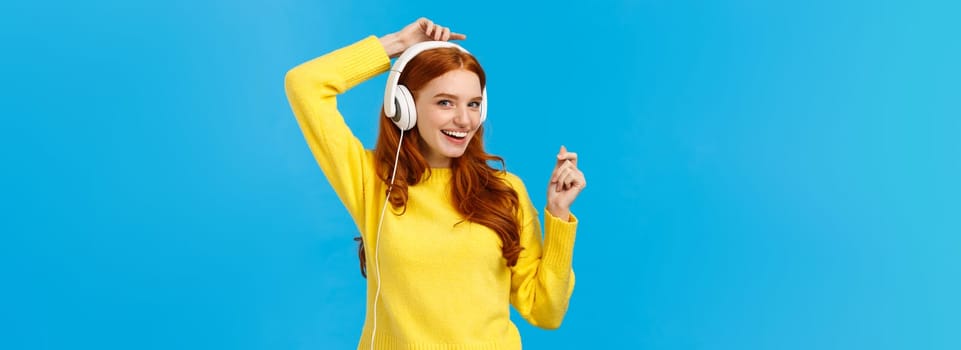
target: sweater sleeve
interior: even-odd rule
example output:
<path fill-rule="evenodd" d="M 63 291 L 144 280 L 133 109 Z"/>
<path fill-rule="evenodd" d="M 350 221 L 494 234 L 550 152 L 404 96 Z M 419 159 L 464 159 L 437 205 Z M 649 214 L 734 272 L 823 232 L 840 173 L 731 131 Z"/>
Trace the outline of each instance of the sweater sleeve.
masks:
<path fill-rule="evenodd" d="M 522 222 L 520 237 L 523 249 L 515 266 L 511 268 L 511 302 L 522 317 L 535 326 L 547 329 L 554 329 L 559 327 L 566 313 L 575 282 L 572 262 L 577 223 L 576 217 L 572 214 L 567 222 L 555 217 L 545 210 L 544 238 L 541 237 L 541 229 L 537 211 L 534 207 L 524 186 L 517 178 L 513 183 L 518 195 Z"/>
<path fill-rule="evenodd" d="M 290 105 L 312 153 L 333 188 L 356 222 L 363 222 L 365 179 L 373 173 L 372 162 L 362 144 L 349 129 L 337 108 L 336 96 L 365 81 L 389 69 L 390 61 L 383 47 L 375 36 L 370 36 L 358 42 L 303 63 L 288 71 L 285 78 L 285 89 Z"/>

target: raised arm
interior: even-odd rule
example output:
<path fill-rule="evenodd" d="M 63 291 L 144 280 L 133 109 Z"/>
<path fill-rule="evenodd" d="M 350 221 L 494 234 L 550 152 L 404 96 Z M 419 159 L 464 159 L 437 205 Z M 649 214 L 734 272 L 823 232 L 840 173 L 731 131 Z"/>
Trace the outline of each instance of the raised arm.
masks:
<path fill-rule="evenodd" d="M 544 215 L 544 235 L 543 240 L 537 213 L 530 201 L 527 191 L 519 179 L 513 178 L 513 185 L 519 196 L 522 221 L 520 236 L 523 249 L 516 264 L 512 269 L 511 301 L 522 317 L 535 326 L 550 329 L 559 327 L 566 313 L 575 283 L 575 278 L 572 266 L 574 245 L 577 228 L 577 219 L 570 211 L 570 206 L 586 185 L 585 177 L 577 167 L 577 154 L 568 151 L 562 146 L 556 157 L 556 164 L 548 186 L 547 209 Z"/>
<path fill-rule="evenodd" d="M 350 45 L 303 63 L 287 72 L 285 86 L 290 105 L 312 153 L 337 194 L 356 222 L 365 221 L 364 204 L 365 192 L 371 185 L 365 182 L 377 181 L 372 158 L 346 124 L 343 117 L 337 109 L 336 96 L 365 81 L 387 70 L 391 64 L 389 58 L 398 55 L 412 45 L 426 40 L 465 40 L 465 35 L 451 32 L 449 28 L 438 25 L 426 18 L 420 18 L 396 32 L 379 37 L 371 36 Z"/>
<path fill-rule="evenodd" d="M 337 107 L 336 96 L 362 82 L 387 70 L 390 64 L 388 56 L 377 38 L 372 36 L 299 65 L 287 72 L 285 86 L 290 105 L 312 153 L 333 188 L 356 222 L 364 221 L 364 191 L 368 186 L 365 179 L 372 178 L 373 170 L 372 160 L 363 146 L 348 127 Z"/>

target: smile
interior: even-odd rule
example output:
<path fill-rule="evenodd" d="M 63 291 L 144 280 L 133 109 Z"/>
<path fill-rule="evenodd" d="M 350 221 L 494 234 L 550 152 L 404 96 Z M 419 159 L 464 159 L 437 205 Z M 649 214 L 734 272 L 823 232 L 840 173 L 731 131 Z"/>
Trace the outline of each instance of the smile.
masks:
<path fill-rule="evenodd" d="M 464 131 L 463 131 L 442 130 L 442 132 L 446 135 L 457 139 L 461 139 L 465 138 L 468 134 L 468 132 Z"/>

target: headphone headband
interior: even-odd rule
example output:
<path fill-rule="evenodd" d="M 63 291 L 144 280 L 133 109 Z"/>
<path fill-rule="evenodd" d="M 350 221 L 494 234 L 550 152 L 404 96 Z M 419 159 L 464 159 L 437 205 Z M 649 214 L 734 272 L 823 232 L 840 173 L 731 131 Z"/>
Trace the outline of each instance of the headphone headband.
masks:
<path fill-rule="evenodd" d="M 440 41 L 425 41 L 413 45 L 408 48 L 399 56 L 391 67 L 388 77 L 385 91 L 383 108 L 385 113 L 388 118 L 393 118 L 396 114 L 396 110 L 394 102 L 396 97 L 396 88 L 399 82 L 400 76 L 408 62 L 421 52 L 437 48 L 456 48 L 465 53 L 469 53 L 466 49 L 452 42 Z"/>

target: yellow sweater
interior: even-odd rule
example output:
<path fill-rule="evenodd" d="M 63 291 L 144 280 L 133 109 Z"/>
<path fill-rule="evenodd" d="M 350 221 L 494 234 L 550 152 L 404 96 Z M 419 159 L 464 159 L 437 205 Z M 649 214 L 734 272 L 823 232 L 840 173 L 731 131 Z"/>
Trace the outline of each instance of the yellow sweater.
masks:
<path fill-rule="evenodd" d="M 576 217 L 565 222 L 545 212 L 545 237 L 542 242 L 540 221 L 522 181 L 508 172 L 504 176 L 519 195 L 522 251 L 515 267 L 507 267 L 501 252 L 501 242 L 496 233 L 485 226 L 468 222 L 455 225 L 461 218 L 450 200 L 450 169 L 434 168 L 427 180 L 410 187 L 406 213 L 398 216 L 387 210 L 377 248 L 377 228 L 387 186 L 376 176 L 373 156 L 351 132 L 336 107 L 336 96 L 358 84 L 389 69 L 390 61 L 377 37 L 370 37 L 297 66 L 286 73 L 286 90 L 290 104 L 313 155 L 335 191 L 353 218 L 366 244 L 368 273 L 367 286 L 367 313 L 358 349 L 369 349 L 374 319 L 372 311 L 377 308 L 375 349 L 423 349 L 440 350 L 521 349 L 520 335 L 510 319 L 509 303 L 532 325 L 550 329 L 559 327 L 566 312 L 574 284 L 572 258 L 576 227 Z M 382 285 L 378 302 L 373 304 L 379 274 Z M 375 251 L 380 256 L 379 273 L 374 265 Z"/>

